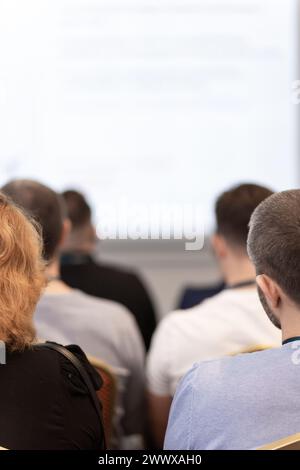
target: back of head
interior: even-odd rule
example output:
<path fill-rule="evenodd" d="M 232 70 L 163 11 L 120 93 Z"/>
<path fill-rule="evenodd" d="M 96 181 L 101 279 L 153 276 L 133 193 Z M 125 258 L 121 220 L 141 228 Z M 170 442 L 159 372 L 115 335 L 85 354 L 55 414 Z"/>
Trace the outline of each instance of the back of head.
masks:
<path fill-rule="evenodd" d="M 248 231 L 249 222 L 253 212 L 260 203 L 273 194 L 271 190 L 262 186 L 254 184 L 241 184 L 230 189 L 222 194 L 218 199 L 215 207 L 217 226 L 217 233 L 222 236 L 232 248 L 246 252 Z"/>
<path fill-rule="evenodd" d="M 24 214 L 7 196 L 0 192 L 0 218 L 1 222 L 0 229 L 0 338 L 10 350 L 21 350 L 30 345 L 36 336 L 32 321 L 33 314 L 45 283 L 44 270 L 44 263 L 42 257 L 42 243 L 39 233 L 39 229 L 35 222 L 27 218 Z"/>
<path fill-rule="evenodd" d="M 263 274 L 267 275 L 275 281 L 282 289 L 295 303 L 300 304 L 300 190 L 291 190 L 274 194 L 259 205 L 252 215 L 250 222 L 250 227 L 248 239 L 248 252 L 251 259 L 255 266 L 258 275 Z"/>
<path fill-rule="evenodd" d="M 2 189 L 4 193 L 10 197 L 18 206 L 22 208 L 41 225 L 44 248 L 44 257 L 48 262 L 53 258 L 56 253 L 62 235 L 64 214 L 62 201 L 59 195 L 51 189 L 44 185 L 35 181 L 29 180 L 13 180 L 5 185 Z"/>
<path fill-rule="evenodd" d="M 75 190 L 69 190 L 63 191 L 62 196 L 65 202 L 67 213 L 70 220 L 72 224 L 72 229 L 74 230 L 79 229 L 91 223 L 91 209 L 84 196 L 79 192 Z"/>

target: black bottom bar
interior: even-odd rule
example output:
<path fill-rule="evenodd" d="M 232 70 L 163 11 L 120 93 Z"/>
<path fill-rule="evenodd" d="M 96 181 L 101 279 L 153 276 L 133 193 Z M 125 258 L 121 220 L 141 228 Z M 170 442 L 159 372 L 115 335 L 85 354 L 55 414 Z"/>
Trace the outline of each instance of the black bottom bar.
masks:
<path fill-rule="evenodd" d="M 238 465 L 245 464 L 249 465 L 273 463 L 285 465 L 298 461 L 300 455 L 295 451 L 291 452 L 287 451 L 213 451 L 181 452 L 126 451 L 122 452 L 118 451 L 111 451 L 103 453 L 82 451 L 0 451 L 0 467 L 5 466 L 16 465 L 24 467 L 28 465 L 38 464 L 40 468 L 52 466 L 63 465 L 78 467 L 79 464 L 83 469 L 88 468 L 101 468 L 115 467 L 131 469 L 149 465 L 162 465 L 163 467 L 178 466 L 198 466 L 210 468 L 219 465 L 221 469 L 226 465 Z"/>

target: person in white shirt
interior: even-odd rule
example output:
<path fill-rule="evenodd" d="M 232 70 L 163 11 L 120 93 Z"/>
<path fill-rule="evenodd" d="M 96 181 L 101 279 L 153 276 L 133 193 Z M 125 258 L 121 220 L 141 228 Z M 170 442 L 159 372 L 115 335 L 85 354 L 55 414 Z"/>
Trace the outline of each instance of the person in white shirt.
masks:
<path fill-rule="evenodd" d="M 17 205 L 21 207 L 40 224 L 44 243 L 44 257 L 47 263 L 46 270 L 48 285 L 45 292 L 37 306 L 34 322 L 39 338 L 63 344 L 75 343 L 79 345 L 86 353 L 103 360 L 118 370 L 121 375 L 123 391 L 119 404 L 121 409 L 118 414 L 120 420 L 118 440 L 117 444 L 119 448 L 136 447 L 141 447 L 141 439 L 144 429 L 143 417 L 144 413 L 144 367 L 145 351 L 142 339 L 133 316 L 126 308 L 119 304 L 111 301 L 96 298 L 69 287 L 60 279 L 59 270 L 59 249 L 65 237 L 68 233 L 70 223 L 65 217 L 62 198 L 51 189 L 37 182 L 29 180 L 15 180 L 3 186 L 3 192 L 11 198 Z"/>
<path fill-rule="evenodd" d="M 216 213 L 217 229 L 212 238 L 212 245 L 224 277 L 227 289 L 192 309 L 170 313 L 160 324 L 153 338 L 147 362 L 147 379 L 149 418 L 154 442 L 157 448 L 162 448 L 171 404 L 178 382 L 192 366 L 196 362 L 263 348 L 279 347 L 281 339 L 280 333 L 267 319 L 260 303 L 255 284 L 255 269 L 247 254 L 247 244 L 248 226 L 252 213 L 259 204 L 273 193 L 268 189 L 254 184 L 243 184 L 227 191 L 220 196 L 216 203 Z"/>

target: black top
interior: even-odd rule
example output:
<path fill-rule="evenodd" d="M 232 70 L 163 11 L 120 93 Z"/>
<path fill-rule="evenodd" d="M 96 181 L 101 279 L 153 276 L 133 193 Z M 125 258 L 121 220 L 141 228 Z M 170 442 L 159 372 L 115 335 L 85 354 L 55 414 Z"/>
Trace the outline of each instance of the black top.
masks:
<path fill-rule="evenodd" d="M 201 303 L 205 300 L 216 295 L 221 292 L 225 288 L 225 284 L 223 283 L 210 287 L 198 287 L 200 288 L 192 287 L 187 287 L 183 292 L 178 305 L 178 309 L 182 309 L 184 310 L 189 309 Z"/>
<path fill-rule="evenodd" d="M 87 389 L 78 372 L 70 362 L 59 353 L 55 351 L 41 348 L 32 348 L 20 353 L 7 353 L 6 364 L 0 366 L 0 446 L 14 450 L 71 450 L 75 449 L 100 450 L 103 437 L 98 416 Z M 78 346 L 69 346 L 68 349 L 73 352 L 85 367 L 91 378 L 96 390 L 101 386 L 101 379 L 95 370 L 89 364 L 84 354 Z"/>
<path fill-rule="evenodd" d="M 63 281 L 70 286 L 81 290 L 90 295 L 117 302 L 125 306 L 134 316 L 143 337 L 146 349 L 149 348 L 152 335 L 156 327 L 156 318 L 153 305 L 145 287 L 137 275 L 111 266 L 96 263 L 90 256 L 77 253 L 72 253 L 63 255 L 61 265 L 61 276 Z"/>

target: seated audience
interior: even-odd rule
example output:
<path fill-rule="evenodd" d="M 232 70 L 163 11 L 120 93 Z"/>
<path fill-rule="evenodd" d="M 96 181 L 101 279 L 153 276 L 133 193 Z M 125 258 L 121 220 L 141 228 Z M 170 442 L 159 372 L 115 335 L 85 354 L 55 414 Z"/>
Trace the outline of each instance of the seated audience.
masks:
<path fill-rule="evenodd" d="M 0 366 L 0 412 L 1 416 L 0 433 L 0 446 L 14 450 L 102 449 L 103 438 L 98 416 L 85 385 L 74 366 L 60 354 L 55 351 L 39 347 L 34 344 L 36 336 L 33 320 L 33 316 L 36 305 L 45 286 L 44 263 L 42 256 L 42 243 L 36 223 L 28 219 L 4 194 L 0 193 L 0 315 L 1 362 L 5 357 L 4 344 L 6 349 L 6 363 Z M 95 387 L 99 388 L 101 380 L 89 364 L 80 348 L 73 346 L 68 348 L 75 354 L 90 375 Z"/>
<path fill-rule="evenodd" d="M 110 301 L 96 298 L 69 287 L 60 279 L 59 270 L 59 249 L 68 231 L 69 223 L 64 216 L 62 199 L 53 191 L 40 183 L 28 180 L 15 180 L 4 186 L 3 191 L 13 199 L 19 206 L 24 208 L 41 225 L 44 243 L 44 256 L 47 262 L 46 271 L 48 285 L 44 294 L 38 304 L 35 314 L 35 324 L 39 338 L 60 343 L 76 343 L 87 353 L 105 361 L 114 367 L 127 370 L 129 374 L 122 401 L 124 412 L 122 419 L 122 429 L 125 437 L 129 438 L 141 434 L 143 430 L 144 366 L 144 349 L 142 340 L 133 317 L 123 306 Z"/>
<path fill-rule="evenodd" d="M 96 233 L 92 222 L 91 209 L 83 195 L 73 189 L 63 192 L 69 218 L 72 224 L 70 233 L 66 238 L 62 247 L 63 255 L 61 261 L 61 274 L 63 281 L 71 287 L 80 289 L 90 295 L 118 302 L 126 307 L 134 316 L 143 338 L 147 350 L 149 347 L 151 338 L 156 326 L 156 318 L 152 302 L 146 289 L 142 282 L 136 274 L 113 266 L 95 261 L 92 256 L 97 242 Z"/>
<path fill-rule="evenodd" d="M 300 408 L 299 401 L 300 379 L 299 367 L 300 349 L 300 189 L 274 194 L 258 206 L 251 219 L 248 241 L 248 251 L 256 269 L 258 291 L 265 311 L 272 323 L 282 331 L 282 348 L 206 362 L 194 366 L 182 381 L 177 391 L 172 408 L 165 444 L 166 449 L 255 449 L 269 443 L 300 432 Z"/>
<path fill-rule="evenodd" d="M 244 184 L 229 190 L 220 196 L 216 204 L 216 212 L 217 230 L 212 239 L 212 244 L 226 284 L 225 290 L 190 310 L 178 311 L 167 316 L 160 324 L 154 336 L 149 355 L 147 369 L 149 413 L 154 439 L 158 447 L 162 447 L 172 398 L 179 380 L 192 366 L 195 362 L 235 354 L 248 349 L 277 346 L 280 344 L 280 333 L 266 318 L 260 304 L 255 285 L 255 269 L 248 256 L 246 246 L 250 216 L 259 203 L 272 194 L 270 190 L 260 186 L 249 184 Z"/>

